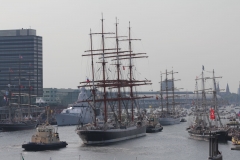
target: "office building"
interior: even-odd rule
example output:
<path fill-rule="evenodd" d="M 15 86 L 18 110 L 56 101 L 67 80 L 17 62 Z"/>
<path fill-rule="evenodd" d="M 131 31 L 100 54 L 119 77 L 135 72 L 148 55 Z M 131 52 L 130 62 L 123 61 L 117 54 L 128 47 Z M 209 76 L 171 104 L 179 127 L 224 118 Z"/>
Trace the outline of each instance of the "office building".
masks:
<path fill-rule="evenodd" d="M 15 30 L 0 30 L 0 97 L 8 94 L 8 89 L 10 88 L 12 92 L 19 92 L 19 87 L 22 93 L 28 93 L 31 89 L 31 94 L 42 97 L 43 93 L 43 74 L 42 51 L 42 37 L 36 35 L 36 30 L 32 29 L 19 29 Z"/>

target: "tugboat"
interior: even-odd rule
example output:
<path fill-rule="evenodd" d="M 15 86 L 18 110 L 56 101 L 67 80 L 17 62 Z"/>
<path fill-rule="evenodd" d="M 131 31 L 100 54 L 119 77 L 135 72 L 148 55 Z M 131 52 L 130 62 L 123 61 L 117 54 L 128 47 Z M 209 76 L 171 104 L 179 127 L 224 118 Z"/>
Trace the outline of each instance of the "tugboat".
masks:
<path fill-rule="evenodd" d="M 159 132 L 163 130 L 163 128 L 159 122 L 158 123 L 158 119 L 157 116 L 156 116 L 152 114 L 148 117 L 147 121 L 149 122 L 146 124 L 146 133 L 148 133 Z"/>
<path fill-rule="evenodd" d="M 66 147 L 68 144 L 64 141 L 60 141 L 58 132 L 56 131 L 55 133 L 55 128 L 48 123 L 48 119 L 47 117 L 47 122 L 44 124 L 37 127 L 37 132 L 36 134 L 32 136 L 31 140 L 32 141 L 26 144 L 23 144 L 22 147 L 23 148 L 27 151 L 35 151 L 50 150 L 62 148 Z M 48 113 L 47 114 L 48 116 Z"/>

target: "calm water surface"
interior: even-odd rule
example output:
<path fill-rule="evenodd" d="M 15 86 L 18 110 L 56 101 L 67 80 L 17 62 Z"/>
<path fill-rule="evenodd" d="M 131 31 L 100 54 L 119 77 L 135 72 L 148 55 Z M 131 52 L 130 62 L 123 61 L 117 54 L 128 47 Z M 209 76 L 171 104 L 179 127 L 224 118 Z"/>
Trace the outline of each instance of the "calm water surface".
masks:
<path fill-rule="evenodd" d="M 51 151 L 25 152 L 21 147 L 22 144 L 30 141 L 31 136 L 35 133 L 35 130 L 20 131 L 12 132 L 0 132 L 0 160 L 20 160 L 20 153 L 24 155 L 24 160 L 50 160 L 48 159 L 57 160 L 113 160 L 161 160 L 208 160 L 208 142 L 190 139 L 186 130 L 185 130 L 189 123 L 185 122 L 178 125 L 164 126 L 163 131 L 158 133 L 149 133 L 144 137 L 122 142 L 106 146 L 85 146 L 75 132 L 75 126 L 58 127 L 58 131 L 60 136 L 60 140 L 68 142 L 68 147 L 59 150 Z M 226 144 L 219 144 L 219 150 L 222 152 L 224 160 L 240 160 L 240 151 L 231 150 L 232 144 L 233 143 L 229 142 Z"/>

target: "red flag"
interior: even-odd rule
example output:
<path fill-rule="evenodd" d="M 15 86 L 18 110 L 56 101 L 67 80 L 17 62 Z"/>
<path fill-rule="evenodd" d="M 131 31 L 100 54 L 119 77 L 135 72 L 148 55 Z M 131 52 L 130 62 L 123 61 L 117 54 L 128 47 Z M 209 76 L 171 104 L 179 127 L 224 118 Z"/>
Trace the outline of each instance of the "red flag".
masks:
<path fill-rule="evenodd" d="M 22 59 L 23 58 L 20 54 L 19 57 L 19 59 Z"/>
<path fill-rule="evenodd" d="M 215 119 L 215 116 L 214 109 L 211 108 L 210 111 L 210 119 L 213 119 L 211 120 Z"/>
<path fill-rule="evenodd" d="M 90 81 L 87 77 L 87 83 L 91 82 Z"/>

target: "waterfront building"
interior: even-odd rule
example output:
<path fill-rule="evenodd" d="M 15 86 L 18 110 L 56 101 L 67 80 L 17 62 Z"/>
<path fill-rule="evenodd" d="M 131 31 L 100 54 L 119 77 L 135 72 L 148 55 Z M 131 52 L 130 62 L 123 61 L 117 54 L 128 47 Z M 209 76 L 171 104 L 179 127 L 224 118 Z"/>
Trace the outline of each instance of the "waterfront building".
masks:
<path fill-rule="evenodd" d="M 11 90 L 17 92 L 20 87 L 22 93 L 28 93 L 29 89 L 29 77 L 30 75 L 31 90 L 32 94 L 38 96 L 42 96 L 43 92 L 43 76 L 42 53 L 42 37 L 36 35 L 36 30 L 32 29 L 18 29 L 14 30 L 0 30 L 0 92 L 0 97 L 3 97 L 3 95 L 8 94 L 8 84 L 11 83 Z"/>
<path fill-rule="evenodd" d="M 69 89 L 59 88 L 61 89 L 54 88 L 43 88 L 43 96 L 41 97 L 37 97 L 36 101 L 37 105 L 42 106 L 50 105 L 51 106 L 68 106 L 68 104 L 70 104 L 74 103 L 77 99 L 80 92 L 80 90 L 76 89 L 67 88 Z"/>
<path fill-rule="evenodd" d="M 44 88 L 43 91 L 43 97 L 38 97 L 37 99 L 37 103 L 41 103 L 45 105 L 47 104 L 51 106 L 57 106 L 66 107 L 76 102 L 80 91 L 79 89 L 69 89 L 71 88 L 66 89 L 62 88 L 60 89 L 54 88 Z M 138 105 L 142 108 L 147 108 L 151 107 L 153 108 L 157 108 L 161 106 L 161 100 L 160 96 L 159 91 L 144 91 L 142 92 L 138 92 L 139 97 L 140 96 L 153 96 L 150 98 L 145 98 L 137 101 Z M 194 92 L 188 91 L 177 91 L 174 93 L 178 96 L 175 97 L 175 102 L 179 104 L 183 107 L 187 107 L 187 108 L 191 107 L 195 102 L 196 104 L 196 95 Z M 164 108 L 166 103 L 165 99 L 166 95 L 164 91 L 163 94 L 163 102 Z M 212 94 L 206 94 L 206 98 L 209 100 L 213 99 L 212 98 Z M 221 100 L 221 96 L 217 94 L 217 98 Z M 170 96 L 172 93 L 170 90 L 168 93 Z M 128 94 L 130 93 L 126 92 L 126 96 L 130 95 Z M 90 94 L 90 91 L 87 92 Z M 172 99 L 168 100 L 171 101 L 171 100 Z"/>

